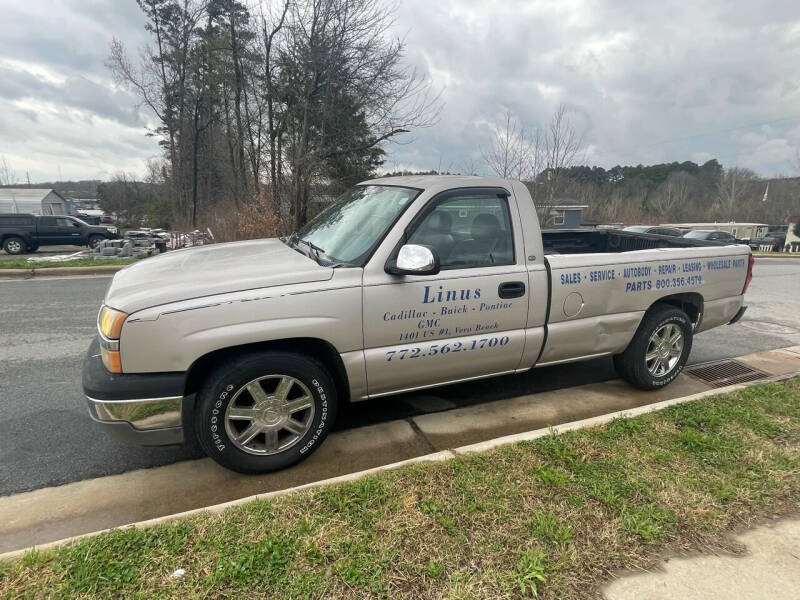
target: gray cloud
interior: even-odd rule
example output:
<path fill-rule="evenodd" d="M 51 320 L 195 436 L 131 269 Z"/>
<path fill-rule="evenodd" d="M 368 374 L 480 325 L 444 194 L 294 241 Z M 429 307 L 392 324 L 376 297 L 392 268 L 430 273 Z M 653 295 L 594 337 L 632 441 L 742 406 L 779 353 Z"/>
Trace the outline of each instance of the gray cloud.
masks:
<path fill-rule="evenodd" d="M 414 146 L 393 148 L 392 159 L 399 165 L 436 166 L 441 155 L 457 169 L 477 144 L 488 142 L 478 134 L 482 120 L 495 120 L 508 108 L 529 125 L 542 125 L 561 101 L 573 109 L 574 122 L 585 132 L 588 162 L 605 166 L 679 160 L 699 156 L 717 156 L 726 164 L 748 166 L 764 174 L 794 172 L 791 147 L 800 145 L 800 69 L 800 5 L 793 1 L 752 3 L 719 0 L 701 3 L 594 1 L 468 3 L 443 0 L 433 7 L 424 0 L 404 1 L 399 25 L 408 27 L 409 58 L 444 89 L 445 110 L 437 129 L 418 133 Z M 743 137 L 748 131 L 761 136 Z"/>
<path fill-rule="evenodd" d="M 565 103 L 586 141 L 586 162 L 607 166 L 717 157 L 725 164 L 750 167 L 765 175 L 797 172 L 791 156 L 800 143 L 800 5 L 795 1 L 708 0 L 702 3 L 668 0 L 656 3 L 637 0 L 401 0 L 396 31 L 407 39 L 407 58 L 442 91 L 445 108 L 437 126 L 412 133 L 403 145 L 390 145 L 388 167 L 463 169 L 480 162 L 480 147 L 489 145 L 492 124 L 508 109 L 529 125 L 544 125 L 557 104 Z M 70 0 L 43 2 L 5 2 L 0 30 L 0 150 L 19 172 L 29 170 L 32 178 L 55 178 L 59 165 L 65 177 L 101 177 L 122 169 L 143 172 L 144 160 L 160 152 L 153 138 L 144 137 L 150 114 L 137 108 L 134 96 L 114 86 L 104 65 L 112 35 L 120 38 L 133 50 L 147 40 L 142 17 L 134 0 Z"/>

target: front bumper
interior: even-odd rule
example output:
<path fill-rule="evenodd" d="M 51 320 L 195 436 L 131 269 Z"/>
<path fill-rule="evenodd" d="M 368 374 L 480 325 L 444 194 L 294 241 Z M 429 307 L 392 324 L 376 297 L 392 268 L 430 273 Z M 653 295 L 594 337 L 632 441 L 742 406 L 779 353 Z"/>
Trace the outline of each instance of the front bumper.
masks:
<path fill-rule="evenodd" d="M 87 399 L 90 417 L 108 434 L 121 441 L 141 445 L 166 445 L 183 443 L 183 433 L 185 373 L 119 374 L 110 373 L 103 365 L 100 356 L 99 342 L 96 338 L 91 344 L 84 363 L 82 380 L 84 393 Z"/>

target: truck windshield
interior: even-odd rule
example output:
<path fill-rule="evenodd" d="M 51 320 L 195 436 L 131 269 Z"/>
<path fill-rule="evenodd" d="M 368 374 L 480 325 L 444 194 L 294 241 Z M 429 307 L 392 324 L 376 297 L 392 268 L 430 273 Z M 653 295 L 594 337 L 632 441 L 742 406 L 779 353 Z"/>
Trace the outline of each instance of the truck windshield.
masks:
<path fill-rule="evenodd" d="M 373 250 L 396 220 L 419 193 L 418 189 L 390 186 L 371 185 L 369 186 L 358 186 L 346 192 L 294 234 L 286 241 L 291 245 L 300 242 L 315 252 L 317 259 L 323 258 L 334 263 L 357 264 Z"/>

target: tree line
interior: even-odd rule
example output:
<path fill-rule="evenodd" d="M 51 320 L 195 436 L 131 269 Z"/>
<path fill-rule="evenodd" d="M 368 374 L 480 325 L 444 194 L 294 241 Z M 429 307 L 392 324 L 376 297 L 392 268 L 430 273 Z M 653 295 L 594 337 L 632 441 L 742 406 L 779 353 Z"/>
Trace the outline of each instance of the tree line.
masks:
<path fill-rule="evenodd" d="M 488 148 L 481 149 L 482 166 L 492 174 L 524 181 L 536 203 L 543 226 L 552 225 L 550 208 L 567 200 L 577 200 L 588 206 L 584 216 L 591 220 L 608 223 L 725 222 L 729 221 L 760 222 L 777 225 L 785 223 L 788 216 L 800 214 L 800 177 L 762 179 L 750 169 L 735 167 L 724 168 L 715 158 L 700 164 L 690 161 L 650 165 L 618 166 L 609 169 L 581 164 L 584 153 L 583 137 L 571 121 L 567 106 L 560 105 L 546 125 L 527 127 L 508 112 L 494 125 L 492 139 Z M 466 170 L 471 173 L 476 167 L 469 165 Z M 800 153 L 796 164 L 800 170 Z"/>
<path fill-rule="evenodd" d="M 800 178 L 780 178 L 762 179 L 751 170 L 739 167 L 724 168 L 715 158 L 702 164 L 687 161 L 652 165 L 618 166 L 608 170 L 598 167 L 575 166 L 565 171 L 563 195 L 581 200 L 588 205 L 587 217 L 603 222 L 645 223 L 688 222 L 758 222 L 776 225 L 786 223 L 786 217 L 800 213 Z"/>

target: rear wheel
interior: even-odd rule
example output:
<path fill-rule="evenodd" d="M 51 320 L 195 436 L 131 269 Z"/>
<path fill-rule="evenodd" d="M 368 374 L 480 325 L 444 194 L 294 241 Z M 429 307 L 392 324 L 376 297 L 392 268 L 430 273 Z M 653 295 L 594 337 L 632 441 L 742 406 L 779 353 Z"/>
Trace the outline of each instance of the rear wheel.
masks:
<path fill-rule="evenodd" d="M 685 312 L 666 304 L 658 304 L 647 313 L 630 344 L 623 353 L 614 357 L 614 363 L 617 371 L 621 377 L 636 387 L 647 390 L 657 389 L 666 385 L 675 379 L 682 370 L 688 358 L 692 343 L 692 324 Z"/>
<path fill-rule="evenodd" d="M 14 237 L 7 237 L 3 243 L 3 248 L 8 254 L 15 255 L 22 254 L 25 250 L 26 246 L 22 238 L 14 236 Z"/>
<path fill-rule="evenodd" d="M 266 352 L 230 359 L 215 370 L 204 384 L 199 394 L 195 415 L 195 429 L 200 445 L 209 456 L 224 467 L 243 473 L 263 473 L 287 467 L 309 456 L 326 438 L 335 419 L 337 401 L 335 388 L 327 369 L 313 358 L 299 354 L 279 352 Z"/>

